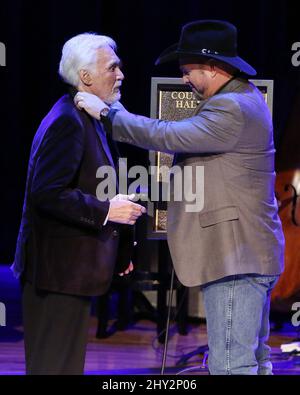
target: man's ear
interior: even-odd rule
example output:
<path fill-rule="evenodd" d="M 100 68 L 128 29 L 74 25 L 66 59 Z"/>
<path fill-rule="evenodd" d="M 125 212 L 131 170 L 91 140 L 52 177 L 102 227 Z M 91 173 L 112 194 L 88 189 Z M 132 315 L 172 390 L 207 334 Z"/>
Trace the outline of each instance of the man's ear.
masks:
<path fill-rule="evenodd" d="M 87 86 L 93 85 L 92 84 L 92 79 L 90 74 L 88 70 L 83 69 L 82 68 L 79 72 L 80 79 L 83 84 Z"/>
<path fill-rule="evenodd" d="M 217 74 L 217 70 L 216 63 L 212 60 L 211 59 L 208 63 L 210 67 L 210 71 L 212 79 L 213 77 L 214 79 Z"/>

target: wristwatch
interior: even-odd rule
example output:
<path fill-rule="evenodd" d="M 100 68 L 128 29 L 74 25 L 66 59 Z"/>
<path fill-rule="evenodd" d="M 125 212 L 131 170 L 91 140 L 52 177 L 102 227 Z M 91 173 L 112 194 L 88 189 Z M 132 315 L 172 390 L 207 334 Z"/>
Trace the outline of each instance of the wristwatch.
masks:
<path fill-rule="evenodd" d="M 100 112 L 100 121 L 101 121 L 105 120 L 107 116 L 110 109 L 108 107 L 104 107 Z"/>

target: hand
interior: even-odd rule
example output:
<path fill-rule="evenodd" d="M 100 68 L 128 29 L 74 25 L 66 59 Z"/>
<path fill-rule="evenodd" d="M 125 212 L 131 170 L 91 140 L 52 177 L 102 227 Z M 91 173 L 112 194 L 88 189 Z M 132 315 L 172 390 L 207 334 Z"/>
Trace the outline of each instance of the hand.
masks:
<path fill-rule="evenodd" d="M 131 262 L 133 261 L 131 261 L 128 267 L 124 272 L 118 273 L 119 276 L 123 276 L 128 274 L 133 271 L 134 267 L 133 263 Z"/>
<path fill-rule="evenodd" d="M 134 225 L 136 221 L 142 214 L 146 212 L 146 208 L 142 206 L 131 201 L 130 200 L 134 199 L 135 195 L 133 194 L 129 195 L 117 194 L 114 198 L 110 200 L 110 205 L 108 217 L 108 220 L 114 222 L 124 224 Z"/>
<path fill-rule="evenodd" d="M 109 109 L 109 108 L 98 96 L 85 92 L 78 92 L 74 98 L 74 102 L 77 107 L 81 110 L 83 109 L 94 118 L 98 119 L 99 121 L 100 117 L 100 112 L 105 108 Z"/>

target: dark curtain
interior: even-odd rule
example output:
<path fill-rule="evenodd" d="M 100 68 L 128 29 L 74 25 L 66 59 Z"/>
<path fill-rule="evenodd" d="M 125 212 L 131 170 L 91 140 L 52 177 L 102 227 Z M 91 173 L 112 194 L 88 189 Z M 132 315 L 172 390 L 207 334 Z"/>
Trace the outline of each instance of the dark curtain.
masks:
<path fill-rule="evenodd" d="M 27 162 L 32 138 L 41 120 L 53 104 L 64 92 L 65 87 L 59 80 L 57 72 L 62 46 L 67 39 L 79 33 L 90 31 L 111 36 L 116 40 L 124 66 L 125 79 L 122 92 L 122 100 L 129 110 L 140 114 L 149 115 L 150 101 L 150 85 L 152 76 L 180 76 L 176 64 L 172 65 L 154 66 L 154 61 L 161 51 L 178 40 L 182 24 L 193 20 L 206 18 L 228 20 L 237 26 L 239 33 L 239 54 L 258 70 L 258 78 L 274 79 L 275 83 L 274 113 L 275 139 L 277 147 L 279 147 L 293 101 L 299 87 L 296 83 L 300 68 L 293 67 L 291 63 L 291 47 L 293 42 L 300 41 L 299 23 L 297 19 L 297 9 L 292 2 L 284 0 L 273 1 L 265 0 L 247 2 L 234 0 L 224 1 L 187 0 L 179 2 L 158 0 L 120 1 L 99 0 L 73 1 L 39 1 L 3 0 L 0 9 L 0 41 L 5 44 L 7 52 L 6 67 L 0 67 L 1 89 L 1 179 L 0 262 L 8 262 L 12 261 L 21 212 L 25 183 Z M 143 164 L 147 162 L 147 152 L 131 147 L 124 147 L 133 162 Z"/>

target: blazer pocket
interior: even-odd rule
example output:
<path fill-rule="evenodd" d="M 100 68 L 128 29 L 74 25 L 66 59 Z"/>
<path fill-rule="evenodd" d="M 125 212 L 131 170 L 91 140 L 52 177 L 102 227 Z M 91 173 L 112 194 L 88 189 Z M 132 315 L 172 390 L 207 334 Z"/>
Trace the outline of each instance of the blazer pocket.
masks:
<path fill-rule="evenodd" d="M 204 212 L 199 215 L 199 219 L 201 227 L 206 227 L 214 225 L 223 222 L 227 221 L 238 220 L 239 218 L 238 208 L 235 206 L 229 206 L 225 207 L 222 207 L 218 209 L 205 212 Z"/>

